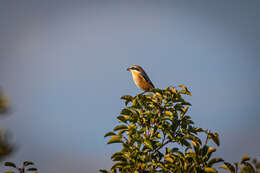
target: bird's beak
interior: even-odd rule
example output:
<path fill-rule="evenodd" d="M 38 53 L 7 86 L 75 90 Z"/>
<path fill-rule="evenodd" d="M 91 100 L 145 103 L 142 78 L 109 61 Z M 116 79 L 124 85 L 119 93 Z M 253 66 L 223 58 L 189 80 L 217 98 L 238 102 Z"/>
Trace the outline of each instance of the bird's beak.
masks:
<path fill-rule="evenodd" d="M 129 68 L 131 67 L 127 68 L 127 71 L 130 71 L 131 68 Z"/>

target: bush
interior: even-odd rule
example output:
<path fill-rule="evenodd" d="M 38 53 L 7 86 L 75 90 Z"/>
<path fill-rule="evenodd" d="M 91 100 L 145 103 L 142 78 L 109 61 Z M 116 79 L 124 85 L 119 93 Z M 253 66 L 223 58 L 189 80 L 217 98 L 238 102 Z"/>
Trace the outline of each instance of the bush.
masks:
<path fill-rule="evenodd" d="M 220 168 L 225 169 L 232 173 L 238 172 L 240 167 L 241 172 L 256 172 L 256 168 L 249 163 L 250 158 L 245 155 L 240 163 L 231 164 L 225 161 L 221 158 L 215 158 L 211 156 L 216 150 L 216 148 L 208 145 L 210 139 L 217 147 L 220 143 L 218 133 L 214 133 L 195 126 L 191 118 L 188 114 L 191 104 L 182 97 L 191 96 L 191 94 L 185 86 L 179 84 L 178 88 L 154 89 L 151 92 L 139 94 L 134 97 L 127 95 L 121 97 L 125 102 L 126 107 L 121 112 L 117 118 L 120 124 L 115 127 L 112 131 L 105 134 L 105 137 L 110 137 L 108 144 L 120 143 L 122 147 L 120 151 L 113 154 L 111 158 L 114 163 L 110 171 L 104 170 L 100 170 L 100 172 L 107 173 L 109 172 L 114 173 L 118 172 L 123 173 L 153 173 L 157 172 L 192 173 L 214 173 L 219 171 L 214 165 L 217 163 L 224 163 Z M 206 137 L 204 143 L 201 139 L 203 135 Z"/>

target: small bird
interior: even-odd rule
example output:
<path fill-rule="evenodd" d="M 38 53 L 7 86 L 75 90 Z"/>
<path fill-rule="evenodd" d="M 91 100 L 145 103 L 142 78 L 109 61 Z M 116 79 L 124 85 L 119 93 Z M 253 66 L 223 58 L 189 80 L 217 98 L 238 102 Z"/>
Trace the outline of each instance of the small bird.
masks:
<path fill-rule="evenodd" d="M 126 69 L 132 73 L 133 80 L 137 86 L 139 88 L 145 91 L 150 91 L 153 87 L 154 89 L 154 86 L 152 82 L 151 81 L 148 76 L 142 68 L 143 67 L 141 67 L 137 65 L 133 65 Z"/>

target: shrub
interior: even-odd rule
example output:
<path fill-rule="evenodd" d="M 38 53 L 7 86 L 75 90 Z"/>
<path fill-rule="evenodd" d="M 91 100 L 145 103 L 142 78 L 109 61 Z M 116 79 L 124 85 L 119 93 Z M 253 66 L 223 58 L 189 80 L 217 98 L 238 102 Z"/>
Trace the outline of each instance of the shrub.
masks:
<path fill-rule="evenodd" d="M 105 170 L 100 170 L 100 172 L 107 173 L 114 173 L 118 172 L 123 173 L 153 173 L 157 172 L 192 173 L 218 173 L 215 163 L 224 163 L 220 168 L 225 169 L 232 173 L 237 172 L 239 167 L 241 172 L 257 171 L 248 161 L 251 159 L 247 156 L 243 156 L 240 167 L 238 163 L 232 164 L 226 162 L 221 158 L 216 158 L 211 155 L 216 151 L 215 147 L 209 145 L 209 140 L 213 141 L 216 147 L 220 144 L 218 134 L 195 126 L 189 115 L 188 115 L 191 104 L 183 98 L 187 96 L 191 96 L 191 94 L 185 86 L 179 84 L 178 88 L 169 87 L 165 89 L 153 89 L 152 92 L 139 94 L 134 97 L 127 95 L 121 97 L 125 102 L 125 107 L 117 118 L 119 123 L 112 131 L 105 134 L 105 137 L 110 137 L 108 144 L 121 143 L 121 150 L 113 154 L 111 158 L 114 163 L 109 171 Z M 205 137 L 204 141 L 200 138 Z"/>

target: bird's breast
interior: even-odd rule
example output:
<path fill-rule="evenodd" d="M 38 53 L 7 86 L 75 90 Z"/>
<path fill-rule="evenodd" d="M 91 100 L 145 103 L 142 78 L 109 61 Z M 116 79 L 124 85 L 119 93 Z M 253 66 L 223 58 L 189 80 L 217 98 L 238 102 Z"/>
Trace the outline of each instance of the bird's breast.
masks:
<path fill-rule="evenodd" d="M 135 72 L 133 74 L 132 72 L 133 79 L 136 85 L 141 89 L 145 91 L 149 91 L 152 87 L 153 88 L 150 83 L 149 83 L 139 74 Z"/>

